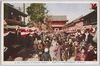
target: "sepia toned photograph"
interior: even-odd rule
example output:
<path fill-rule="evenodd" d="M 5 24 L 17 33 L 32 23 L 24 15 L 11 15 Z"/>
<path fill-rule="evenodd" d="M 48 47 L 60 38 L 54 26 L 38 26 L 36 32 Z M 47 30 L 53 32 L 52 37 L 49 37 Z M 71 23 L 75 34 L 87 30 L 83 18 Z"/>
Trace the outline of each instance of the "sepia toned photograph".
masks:
<path fill-rule="evenodd" d="M 3 3 L 3 46 L 3 61 L 34 61 L 53 61 L 51 62 L 60 61 L 68 61 L 66 62 L 72 61 L 76 61 L 74 62 L 81 61 L 87 61 L 85 62 L 92 61 L 98 61 L 98 30 L 98 14 L 97 16 L 98 10 L 98 3 L 65 3 L 46 3 L 36 3 L 32 2 L 27 3 L 21 2 L 22 3 L 11 2 L 7 3 Z"/>

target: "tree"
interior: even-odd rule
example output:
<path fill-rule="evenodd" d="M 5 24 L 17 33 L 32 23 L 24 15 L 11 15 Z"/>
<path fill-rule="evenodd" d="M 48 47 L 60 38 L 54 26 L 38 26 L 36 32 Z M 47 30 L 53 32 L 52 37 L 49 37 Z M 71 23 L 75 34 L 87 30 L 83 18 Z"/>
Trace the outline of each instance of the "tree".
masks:
<path fill-rule="evenodd" d="M 48 13 L 48 11 L 46 7 L 44 6 L 47 4 L 41 3 L 32 3 L 32 5 L 31 3 L 29 7 L 27 7 L 27 12 L 30 17 L 31 21 L 32 21 L 38 24 L 38 22 L 42 22 L 43 24 L 45 16 L 44 15 Z"/>
<path fill-rule="evenodd" d="M 51 28 L 52 16 L 49 15 L 45 15 L 45 20 L 48 31 L 49 30 L 53 29 Z"/>

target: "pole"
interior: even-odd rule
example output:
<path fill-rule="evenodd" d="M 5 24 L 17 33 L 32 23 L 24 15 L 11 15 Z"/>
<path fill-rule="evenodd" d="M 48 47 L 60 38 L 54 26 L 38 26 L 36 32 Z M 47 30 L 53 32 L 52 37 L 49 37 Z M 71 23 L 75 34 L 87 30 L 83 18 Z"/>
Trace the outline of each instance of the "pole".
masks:
<path fill-rule="evenodd" d="M 23 3 L 23 13 L 25 13 L 25 3 Z M 25 25 L 25 17 L 23 17 L 23 22 Z"/>

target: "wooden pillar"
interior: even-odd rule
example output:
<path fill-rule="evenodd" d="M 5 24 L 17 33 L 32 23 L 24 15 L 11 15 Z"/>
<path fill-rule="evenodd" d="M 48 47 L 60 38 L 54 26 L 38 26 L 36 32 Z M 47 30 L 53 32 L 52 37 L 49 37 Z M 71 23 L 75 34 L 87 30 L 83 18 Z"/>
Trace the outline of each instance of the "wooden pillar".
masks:
<path fill-rule="evenodd" d="M 25 13 L 25 3 L 23 3 L 23 13 Z M 23 17 L 23 22 L 25 25 L 25 17 Z"/>

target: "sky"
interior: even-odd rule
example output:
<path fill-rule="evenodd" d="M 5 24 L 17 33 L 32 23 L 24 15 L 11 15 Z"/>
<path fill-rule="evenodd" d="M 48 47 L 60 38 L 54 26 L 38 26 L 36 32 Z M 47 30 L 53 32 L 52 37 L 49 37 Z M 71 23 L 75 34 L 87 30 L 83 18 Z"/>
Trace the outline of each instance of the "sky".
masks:
<path fill-rule="evenodd" d="M 48 15 L 63 15 L 67 16 L 67 20 L 69 20 L 69 22 L 70 22 L 78 18 L 83 15 L 83 16 L 93 11 L 93 10 L 90 9 L 90 3 L 46 3 L 46 4 L 45 8 L 46 6 L 48 10 L 49 10 Z M 23 10 L 23 4 L 21 3 L 10 3 L 10 4 L 14 5 L 15 9 L 16 8 L 20 7 L 22 12 Z M 29 7 L 30 5 L 31 4 L 27 3 L 25 4 L 25 8 Z M 28 18 L 26 18 L 26 19 L 26 24 L 28 21 L 27 22 Z M 25 12 L 26 14 L 28 13 L 26 12 Z M 25 9 L 25 11 L 26 11 L 26 10 Z"/>
<path fill-rule="evenodd" d="M 53 15 L 51 14 L 56 15 L 66 15 L 68 20 L 70 21 L 75 20 L 75 19 L 81 17 L 79 16 L 85 15 L 91 12 L 92 10 L 90 8 L 90 3 L 81 4 L 83 3 L 79 4 L 77 4 L 73 3 L 75 4 L 71 3 L 60 3 L 56 4 L 52 3 L 53 4 L 49 3 L 51 4 L 48 3 L 46 6 L 49 11 L 48 15 L 49 14 Z"/>

